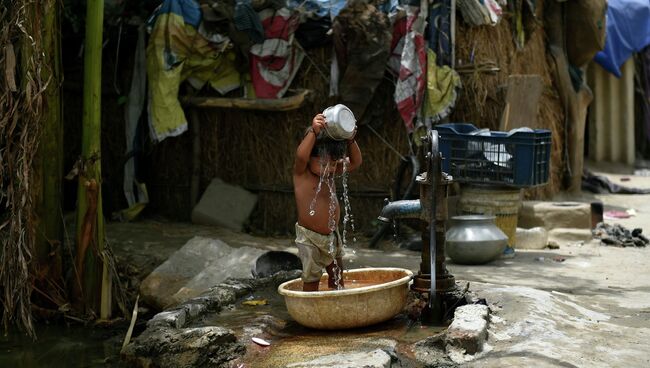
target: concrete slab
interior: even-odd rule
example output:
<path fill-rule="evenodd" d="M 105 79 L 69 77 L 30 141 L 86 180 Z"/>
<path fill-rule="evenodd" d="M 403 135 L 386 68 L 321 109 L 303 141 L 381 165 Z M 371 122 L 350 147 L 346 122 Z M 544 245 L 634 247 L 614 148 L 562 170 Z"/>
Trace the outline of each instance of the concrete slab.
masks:
<path fill-rule="evenodd" d="M 192 222 L 197 224 L 222 226 L 234 230 L 240 231 L 245 221 L 247 220 L 255 205 L 257 200 L 257 196 L 240 187 L 228 184 L 218 178 L 214 178 L 206 189 L 198 204 L 194 208 L 191 215 Z"/>
<path fill-rule="evenodd" d="M 290 364 L 286 367 L 295 368 L 379 368 L 391 368 L 391 356 L 380 348 L 369 352 L 357 352 L 342 354 L 336 354 L 328 355 L 304 362 Z"/>
<path fill-rule="evenodd" d="M 567 201 L 561 202 L 524 201 L 519 211 L 518 226 L 524 228 L 543 227 L 548 230 L 556 228 L 574 228 L 591 229 L 591 207 L 589 203 L 571 202 Z"/>

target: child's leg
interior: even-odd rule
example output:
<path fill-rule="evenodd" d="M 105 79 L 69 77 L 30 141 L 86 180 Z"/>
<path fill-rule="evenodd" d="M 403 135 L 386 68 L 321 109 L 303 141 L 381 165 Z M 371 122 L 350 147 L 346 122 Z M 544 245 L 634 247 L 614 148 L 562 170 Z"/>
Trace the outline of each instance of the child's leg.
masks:
<path fill-rule="evenodd" d="M 303 282 L 303 291 L 307 292 L 312 291 L 318 291 L 319 285 L 319 281 L 314 281 L 316 282 Z"/>
<path fill-rule="evenodd" d="M 336 283 L 335 281 L 338 277 L 339 283 L 339 287 L 344 289 L 343 270 L 343 264 L 342 257 L 336 257 L 336 266 L 334 262 L 333 262 L 325 268 L 328 274 L 328 286 L 331 290 L 336 288 Z"/>

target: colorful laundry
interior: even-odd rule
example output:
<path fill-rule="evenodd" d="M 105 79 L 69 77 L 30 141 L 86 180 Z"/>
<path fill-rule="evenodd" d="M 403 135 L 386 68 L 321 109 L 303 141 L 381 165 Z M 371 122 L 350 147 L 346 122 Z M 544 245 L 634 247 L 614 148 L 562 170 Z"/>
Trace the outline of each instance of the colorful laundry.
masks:
<path fill-rule="evenodd" d="M 281 98 L 289 87 L 304 57 L 304 53 L 294 41 L 294 34 L 299 24 L 299 14 L 285 7 L 278 10 L 266 9 L 259 12 L 260 19 L 265 31 L 265 42 L 253 45 L 250 50 L 251 79 L 254 90 L 254 97 L 249 92 L 248 97 L 265 98 Z"/>
<path fill-rule="evenodd" d="M 438 122 L 447 117 L 451 112 L 457 100 L 458 92 L 461 87 L 461 82 L 460 77 L 456 71 L 448 66 L 438 66 L 436 62 L 436 55 L 430 48 L 427 53 L 427 85 L 426 98 L 424 104 L 424 114 L 425 118 L 429 118 L 434 122 Z"/>
<path fill-rule="evenodd" d="M 451 0 L 436 0 L 431 5 L 431 9 L 428 22 L 429 30 L 429 38 L 428 43 L 429 47 L 437 56 L 437 65 L 452 65 L 452 50 L 453 48 L 451 36 Z"/>
<path fill-rule="evenodd" d="M 428 14 L 427 10 L 428 0 L 422 0 L 419 6 L 405 5 L 406 16 L 395 21 L 393 33 L 393 39 L 391 45 L 391 57 L 389 61 L 389 66 L 398 76 L 394 97 L 400 114 L 409 133 L 415 129 L 415 121 L 418 116 L 423 101 L 426 84 L 426 47 L 423 35 Z"/>
<path fill-rule="evenodd" d="M 235 67 L 235 53 L 227 48 L 230 39 L 224 38 L 222 44 L 212 43 L 198 33 L 196 26 L 200 20 L 200 13 L 197 19 L 198 3 L 193 0 L 165 0 L 157 13 L 147 48 L 147 74 L 149 82 L 149 101 L 148 105 L 150 133 L 154 142 L 159 142 L 168 137 L 178 136 L 187 130 L 187 121 L 178 98 L 180 83 L 187 79 L 196 88 L 201 88 L 207 83 L 218 92 L 224 94 L 241 86 L 241 78 Z"/>

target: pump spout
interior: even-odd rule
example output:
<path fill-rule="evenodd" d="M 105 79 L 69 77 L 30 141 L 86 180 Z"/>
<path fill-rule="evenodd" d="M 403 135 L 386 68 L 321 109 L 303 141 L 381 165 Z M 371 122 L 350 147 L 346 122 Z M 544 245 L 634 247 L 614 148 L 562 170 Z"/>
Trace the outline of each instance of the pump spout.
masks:
<path fill-rule="evenodd" d="M 413 200 L 401 200 L 390 202 L 386 199 L 386 204 L 378 217 L 378 220 L 389 224 L 393 219 L 410 218 L 420 218 L 421 216 L 422 207 L 419 199 Z"/>

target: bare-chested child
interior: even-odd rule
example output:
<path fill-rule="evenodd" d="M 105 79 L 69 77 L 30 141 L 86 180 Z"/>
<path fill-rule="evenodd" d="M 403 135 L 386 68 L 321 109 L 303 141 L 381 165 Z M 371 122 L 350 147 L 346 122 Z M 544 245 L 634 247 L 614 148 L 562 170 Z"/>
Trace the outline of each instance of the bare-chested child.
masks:
<path fill-rule="evenodd" d="M 333 222 L 330 221 L 330 205 L 332 198 L 328 183 L 336 190 L 333 182 L 334 174 L 342 174 L 344 160 L 348 161 L 347 172 L 352 171 L 359 167 L 362 161 L 361 152 L 354 138 L 346 141 L 336 141 L 326 138 L 317 139 L 327 124 L 324 114 L 317 114 L 297 149 L 293 174 L 293 183 L 298 215 L 296 226 L 296 243 L 303 266 L 303 291 L 317 291 L 323 268 L 328 272 L 328 288 L 344 287 L 342 277 L 343 265 L 342 258 L 343 254 L 342 241 L 337 228 L 340 217 L 340 207 L 335 194 L 333 197 L 334 205 Z M 322 186 L 315 199 L 321 176 L 325 176 Z M 334 244 L 334 253 L 330 252 L 330 244 Z M 325 156 L 320 158 L 319 153 Z"/>

